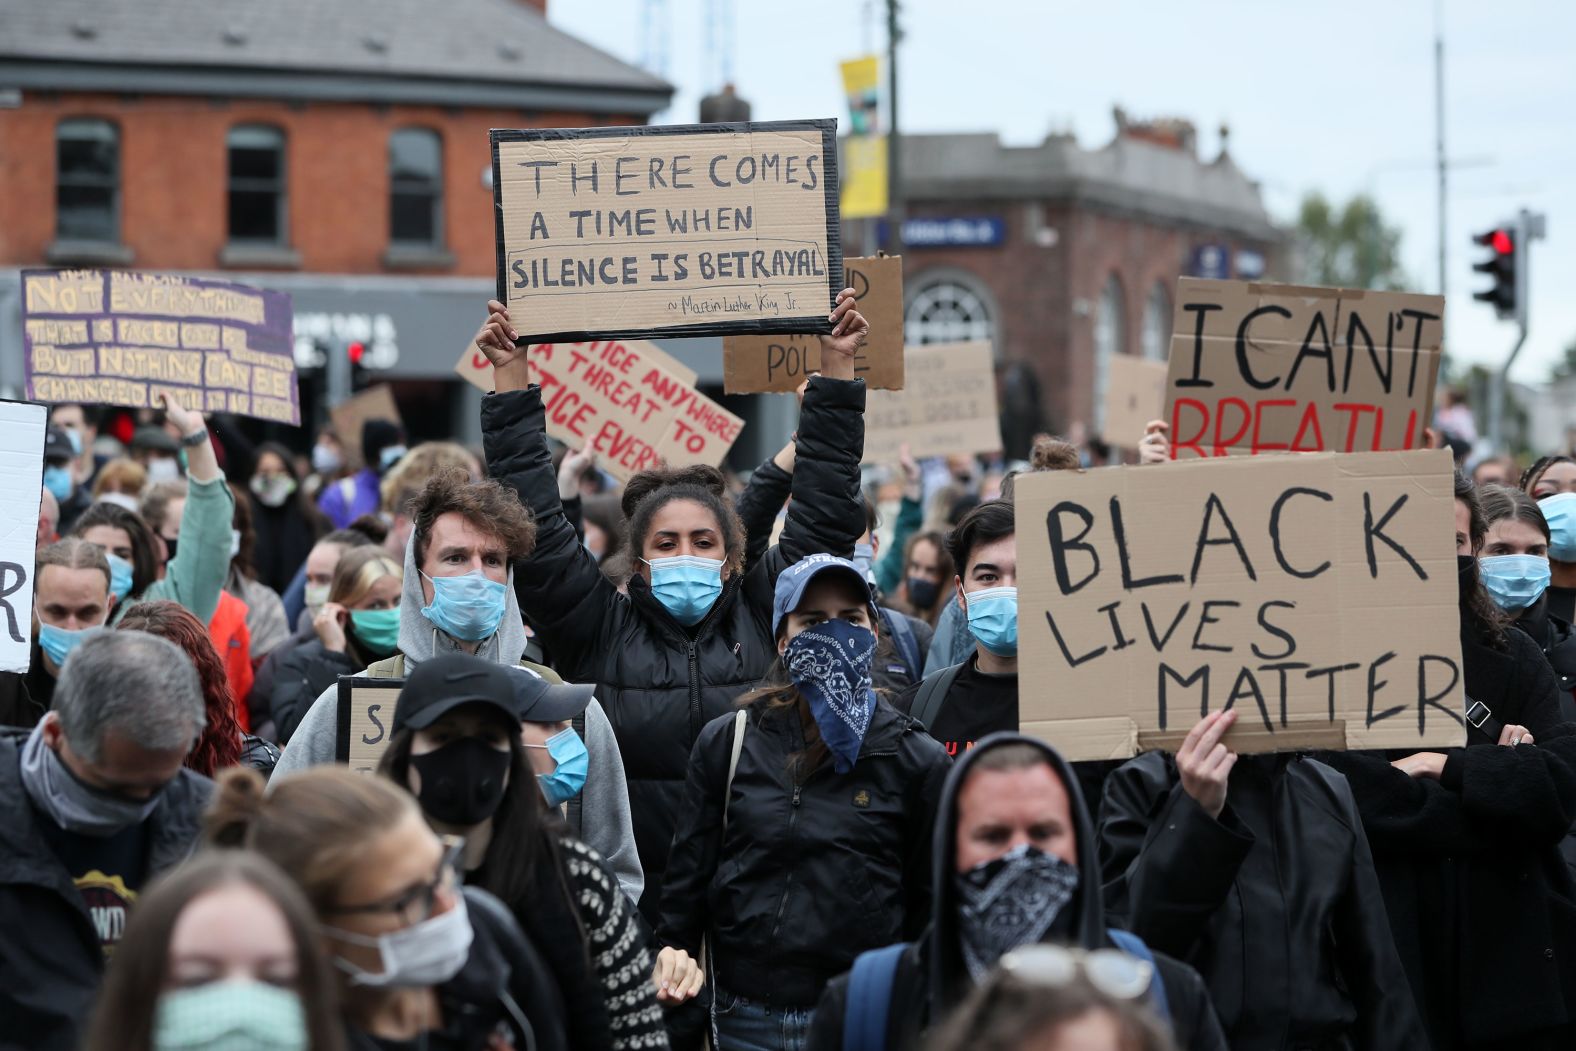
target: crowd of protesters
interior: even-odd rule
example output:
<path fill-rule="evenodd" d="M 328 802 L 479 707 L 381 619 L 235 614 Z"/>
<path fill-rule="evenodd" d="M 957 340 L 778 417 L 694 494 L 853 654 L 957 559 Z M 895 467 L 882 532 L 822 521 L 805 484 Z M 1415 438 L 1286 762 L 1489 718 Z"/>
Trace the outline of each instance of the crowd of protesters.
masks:
<path fill-rule="evenodd" d="M 1467 746 L 1406 755 L 1328 752 L 1237 756 L 1225 743 L 1235 712 L 1209 713 L 1176 749 L 1121 762 L 1070 764 L 1050 742 L 1019 735 L 1016 475 L 1098 467 L 1110 451 L 1041 436 L 1023 462 L 964 455 L 863 466 L 865 388 L 853 365 L 869 329 L 849 290 L 838 296 L 792 440 L 744 481 L 711 467 L 656 468 L 617 484 L 586 450 L 555 448 L 513 317 L 494 301 L 474 343 L 494 367 L 475 452 L 445 441 L 410 445 L 396 421 L 368 421 L 355 463 L 331 430 L 305 455 L 170 404 L 117 440 L 101 433 L 95 406 L 54 405 L 44 449 L 29 669 L 0 679 L 0 1049 L 690 1049 L 773 1051 L 1568 1048 L 1576 1035 L 1576 458 L 1484 459 L 1456 475 L 1455 531 Z M 374 771 L 347 769 L 341 677 L 385 679 L 397 692 Z M 1165 424 L 1153 423 L 1139 444 L 1141 463 L 1169 460 Z"/>

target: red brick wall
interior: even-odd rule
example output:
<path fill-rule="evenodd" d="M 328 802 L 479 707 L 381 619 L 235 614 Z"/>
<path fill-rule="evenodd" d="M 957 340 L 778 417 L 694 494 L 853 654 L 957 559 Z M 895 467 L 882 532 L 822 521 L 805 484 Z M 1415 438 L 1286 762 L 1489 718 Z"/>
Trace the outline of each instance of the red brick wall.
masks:
<path fill-rule="evenodd" d="M 456 263 L 441 273 L 490 277 L 494 270 L 492 198 L 481 177 L 490 162 L 487 133 L 491 127 L 577 126 L 640 123 L 632 114 L 599 118 L 582 114 L 335 103 L 286 104 L 281 102 L 192 98 L 124 98 L 116 95 L 26 93 L 21 108 L 0 113 L 0 265 L 39 264 L 55 235 L 55 125 L 64 117 L 95 116 L 112 120 L 121 127 L 122 241 L 135 252 L 135 266 L 159 269 L 214 269 L 226 240 L 226 132 L 241 123 L 267 123 L 283 129 L 286 139 L 289 244 L 301 254 L 303 270 L 339 273 L 383 273 L 389 221 L 388 139 L 393 130 L 414 125 L 437 130 L 444 140 L 444 239 Z"/>

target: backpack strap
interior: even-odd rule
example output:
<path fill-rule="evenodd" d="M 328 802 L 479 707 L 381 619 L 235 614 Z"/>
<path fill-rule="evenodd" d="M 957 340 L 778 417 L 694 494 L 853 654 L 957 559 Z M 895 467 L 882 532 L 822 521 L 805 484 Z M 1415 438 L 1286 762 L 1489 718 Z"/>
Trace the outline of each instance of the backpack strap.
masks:
<path fill-rule="evenodd" d="M 748 709 L 741 708 L 736 713 L 732 737 L 730 761 L 724 795 L 723 826 L 726 831 L 729 806 L 731 801 L 731 787 L 734 781 L 742 750 L 748 718 Z"/>
<path fill-rule="evenodd" d="M 912 679 L 923 679 L 923 662 L 920 655 L 917 640 L 907 617 L 900 611 L 881 606 L 880 612 L 883 623 L 898 655 L 906 667 Z"/>
<path fill-rule="evenodd" d="M 1496 717 L 1488 706 L 1467 696 L 1468 705 L 1465 715 L 1466 722 L 1472 728 L 1477 730 L 1486 736 L 1490 743 L 1497 744 L 1504 729 L 1504 723 Z"/>
<path fill-rule="evenodd" d="M 939 713 L 951 689 L 966 663 L 966 662 L 944 668 L 925 677 L 920 686 L 909 714 L 927 729 L 933 726 L 935 718 Z"/>
<path fill-rule="evenodd" d="M 1111 941 L 1120 949 L 1129 955 L 1145 961 L 1150 965 L 1152 977 L 1149 992 L 1150 1005 L 1161 1019 L 1169 1025 L 1171 1021 L 1168 999 L 1163 979 L 1156 964 L 1154 954 L 1141 938 L 1131 932 L 1114 928 L 1108 928 L 1107 933 Z"/>
<path fill-rule="evenodd" d="M 908 945 L 900 943 L 864 952 L 854 960 L 848 983 L 843 1032 L 842 1051 L 886 1051 L 893 988 L 900 959 Z"/>
<path fill-rule="evenodd" d="M 574 836 L 583 840 L 583 809 L 582 805 L 583 791 L 570 798 L 565 804 L 565 819 L 568 827 Z M 583 711 L 571 719 L 571 727 L 583 743 L 585 739 L 585 715 Z"/>

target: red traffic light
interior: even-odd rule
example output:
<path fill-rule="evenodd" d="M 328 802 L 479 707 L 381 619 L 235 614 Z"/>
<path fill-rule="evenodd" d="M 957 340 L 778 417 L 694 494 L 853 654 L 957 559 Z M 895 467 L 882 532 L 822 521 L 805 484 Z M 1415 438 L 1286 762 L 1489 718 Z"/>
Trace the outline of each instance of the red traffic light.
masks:
<path fill-rule="evenodd" d="M 1491 233 L 1490 245 L 1497 254 L 1504 255 L 1510 254 L 1513 250 L 1513 241 L 1509 231 L 1502 229 L 1496 229 Z"/>
<path fill-rule="evenodd" d="M 365 351 L 365 346 L 362 342 L 356 341 L 348 344 L 347 349 L 347 355 L 352 365 L 360 365 L 362 361 Z"/>

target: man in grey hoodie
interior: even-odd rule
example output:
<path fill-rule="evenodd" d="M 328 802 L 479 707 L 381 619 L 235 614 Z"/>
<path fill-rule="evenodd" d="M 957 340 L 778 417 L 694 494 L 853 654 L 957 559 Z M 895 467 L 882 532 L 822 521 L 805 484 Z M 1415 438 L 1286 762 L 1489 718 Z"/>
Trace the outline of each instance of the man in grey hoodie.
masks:
<path fill-rule="evenodd" d="M 398 654 L 368 666 L 363 676 L 403 679 L 414 666 L 443 653 L 468 652 L 501 664 L 519 663 L 554 682 L 561 681 L 552 670 L 521 660 L 527 640 L 512 581 L 512 562 L 529 556 L 535 544 L 535 525 L 514 495 L 493 481 L 473 482 L 459 471 L 433 477 L 411 504 L 414 527 L 405 551 Z M 584 735 L 590 766 L 580 798 L 577 835 L 604 857 L 630 899 L 638 901 L 645 882 L 636 851 L 624 770 L 615 735 L 595 698 L 584 713 Z M 275 778 L 312 766 L 336 761 L 337 685 L 326 689 L 306 712 L 275 769 Z"/>

